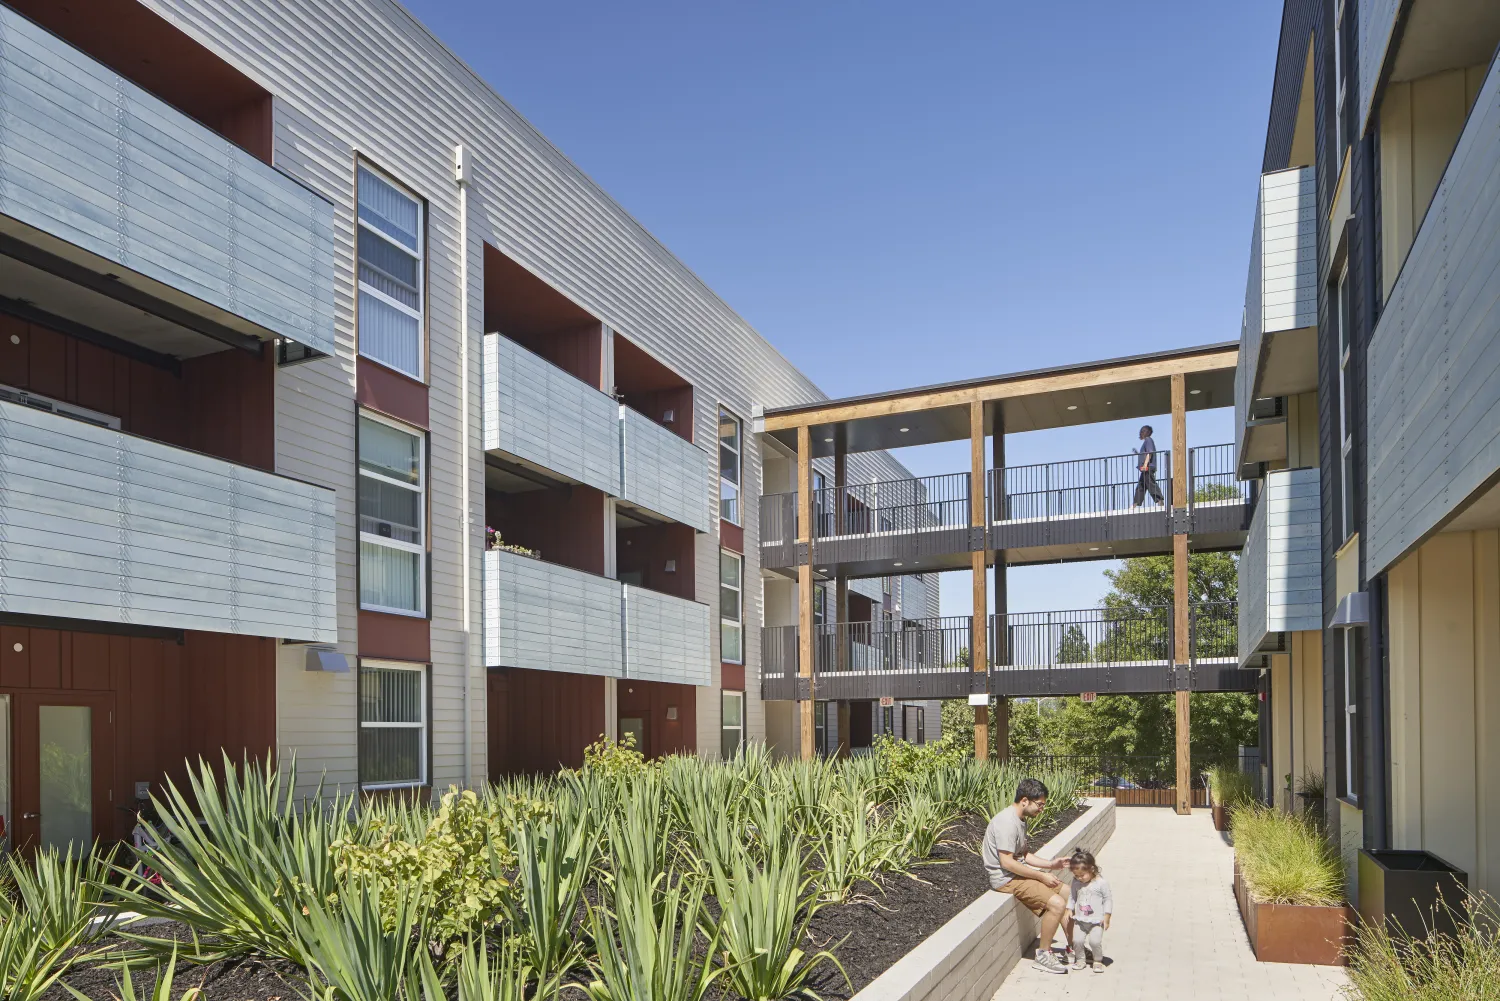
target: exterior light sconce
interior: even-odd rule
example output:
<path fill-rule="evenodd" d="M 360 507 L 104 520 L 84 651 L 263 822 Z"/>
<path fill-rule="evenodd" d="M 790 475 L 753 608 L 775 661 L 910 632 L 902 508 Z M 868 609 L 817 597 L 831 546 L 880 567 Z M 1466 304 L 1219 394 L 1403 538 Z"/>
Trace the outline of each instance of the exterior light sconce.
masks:
<path fill-rule="evenodd" d="M 675 423 L 675 409 L 667 409 L 663 412 L 662 423 L 669 425 Z"/>
<path fill-rule="evenodd" d="M 666 719 L 670 721 L 674 721 L 678 719 L 678 708 L 675 706 L 668 706 L 666 709 Z"/>
<path fill-rule="evenodd" d="M 676 573 L 676 559 L 670 559 L 665 561 L 664 572 L 669 573 Z"/>

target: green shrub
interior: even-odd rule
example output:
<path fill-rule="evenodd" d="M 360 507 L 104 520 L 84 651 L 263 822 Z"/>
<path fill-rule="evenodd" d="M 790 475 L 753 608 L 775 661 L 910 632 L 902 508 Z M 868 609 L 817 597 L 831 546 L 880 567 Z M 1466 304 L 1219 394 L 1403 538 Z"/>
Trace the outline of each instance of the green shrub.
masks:
<path fill-rule="evenodd" d="M 1424 940 L 1369 924 L 1358 926 L 1348 969 L 1349 985 L 1343 990 L 1348 1001 L 1495 1001 L 1500 998 L 1500 927 L 1492 906 L 1476 894 L 1463 903 L 1463 913 L 1454 914 L 1459 935 L 1435 934 Z"/>
<path fill-rule="evenodd" d="M 1258 902 L 1330 906 L 1342 903 L 1342 864 L 1335 849 L 1315 823 L 1304 817 L 1253 804 L 1237 807 L 1232 814 L 1235 856 L 1242 877 L 1252 897 Z"/>
<path fill-rule="evenodd" d="M 1251 803 L 1254 799 L 1254 783 L 1252 777 L 1234 765 L 1216 765 L 1207 772 L 1209 786 L 1213 804 L 1230 809 Z"/>
<path fill-rule="evenodd" d="M 643 753 L 635 748 L 634 735 L 627 733 L 622 740 L 613 741 L 601 736 L 600 740 L 588 746 L 584 753 L 584 770 L 598 773 L 609 779 L 631 778 L 646 770 L 647 766 Z"/>

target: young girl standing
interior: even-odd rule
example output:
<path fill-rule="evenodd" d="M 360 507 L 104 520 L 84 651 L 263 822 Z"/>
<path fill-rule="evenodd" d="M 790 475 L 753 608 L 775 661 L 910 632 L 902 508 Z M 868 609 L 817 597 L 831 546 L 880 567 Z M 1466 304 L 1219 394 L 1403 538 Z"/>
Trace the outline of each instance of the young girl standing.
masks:
<path fill-rule="evenodd" d="M 1092 969 L 1096 972 L 1104 972 L 1102 945 L 1103 932 L 1109 928 L 1112 914 L 1112 893 L 1107 881 L 1102 877 L 1093 853 L 1078 848 L 1073 854 L 1069 863 L 1073 879 L 1073 887 L 1068 899 L 1068 908 L 1073 921 L 1072 943 L 1074 954 L 1073 968 L 1080 971 L 1086 967 L 1086 950 L 1092 954 Z"/>

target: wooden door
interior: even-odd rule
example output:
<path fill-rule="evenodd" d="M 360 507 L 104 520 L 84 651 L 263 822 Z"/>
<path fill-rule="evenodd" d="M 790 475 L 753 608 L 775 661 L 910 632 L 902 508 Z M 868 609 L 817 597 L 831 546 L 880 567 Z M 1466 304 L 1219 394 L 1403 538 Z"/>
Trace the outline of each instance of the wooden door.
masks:
<path fill-rule="evenodd" d="M 14 846 L 29 851 L 41 847 L 66 848 L 110 837 L 114 827 L 112 795 L 113 696 L 109 694 L 24 694 L 12 695 L 12 771 L 14 786 Z"/>

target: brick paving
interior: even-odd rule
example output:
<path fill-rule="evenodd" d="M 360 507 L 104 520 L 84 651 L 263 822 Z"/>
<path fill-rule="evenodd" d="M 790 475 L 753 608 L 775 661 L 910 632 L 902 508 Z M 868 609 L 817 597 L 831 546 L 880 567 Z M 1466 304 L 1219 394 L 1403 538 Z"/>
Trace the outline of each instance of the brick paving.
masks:
<path fill-rule="evenodd" d="M 1181 818 L 1168 808 L 1118 808 L 1116 831 L 1098 858 L 1113 891 L 1116 913 L 1104 944 L 1107 968 L 1103 973 L 1072 971 L 1062 976 L 1032 970 L 1029 958 L 1016 966 L 992 1001 L 1044 1001 L 1058 998 L 1118 1001 L 1329 1001 L 1338 997 L 1346 979 L 1340 968 L 1256 962 L 1232 893 L 1232 849 L 1214 829 L 1206 809 Z"/>

